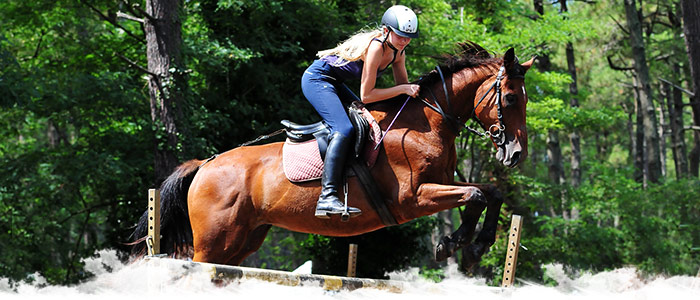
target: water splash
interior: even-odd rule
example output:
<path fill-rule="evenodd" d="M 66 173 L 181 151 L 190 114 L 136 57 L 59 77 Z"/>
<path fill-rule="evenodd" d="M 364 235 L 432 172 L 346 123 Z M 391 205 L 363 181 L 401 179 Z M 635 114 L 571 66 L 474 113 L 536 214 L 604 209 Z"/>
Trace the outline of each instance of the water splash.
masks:
<path fill-rule="evenodd" d="M 570 278 L 561 265 L 545 265 L 547 275 L 558 283 L 558 287 L 549 287 L 522 281 L 520 286 L 509 289 L 488 286 L 484 279 L 466 277 L 457 271 L 457 264 L 449 264 L 445 271 L 446 278 L 438 284 L 420 277 L 417 268 L 389 274 L 391 279 L 407 282 L 404 292 L 399 294 L 386 291 L 365 288 L 352 291 L 329 292 L 315 286 L 297 287 L 284 286 L 264 281 L 248 280 L 232 283 L 220 288 L 210 281 L 210 273 L 202 270 L 184 268 L 175 264 L 159 264 L 155 267 L 142 260 L 128 265 L 121 264 L 114 251 L 104 250 L 99 252 L 97 257 L 84 260 L 86 270 L 96 275 L 92 280 L 73 286 L 57 286 L 47 285 L 45 280 L 38 274 L 33 275 L 34 283 L 22 283 L 13 289 L 7 279 L 0 279 L 0 299 L 93 299 L 98 297 L 102 300 L 111 299 L 122 299 L 129 296 L 142 297 L 146 296 L 197 297 L 204 296 L 248 296 L 262 299 L 282 297 L 286 300 L 343 299 L 351 300 L 370 299 L 402 300 L 423 299 L 450 299 L 465 297 L 473 299 L 571 299 L 613 299 L 618 300 L 631 299 L 698 299 L 700 295 L 700 278 L 687 276 L 659 277 L 648 279 L 641 279 L 634 268 L 626 268 L 594 274 L 586 273 Z"/>

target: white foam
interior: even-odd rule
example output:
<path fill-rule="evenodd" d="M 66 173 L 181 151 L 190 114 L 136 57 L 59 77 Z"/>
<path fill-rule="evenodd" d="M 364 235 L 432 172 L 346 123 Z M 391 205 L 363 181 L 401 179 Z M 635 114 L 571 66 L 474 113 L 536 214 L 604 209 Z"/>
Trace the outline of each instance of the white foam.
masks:
<path fill-rule="evenodd" d="M 593 299 L 597 300 L 612 299 L 618 300 L 671 299 L 700 299 L 700 278 L 685 276 L 664 277 L 660 276 L 649 279 L 641 279 L 634 268 L 624 268 L 595 274 L 585 273 L 569 277 L 561 265 L 550 265 L 544 266 L 548 276 L 559 283 L 556 288 L 520 281 L 519 286 L 509 289 L 488 286 L 485 279 L 466 277 L 458 272 L 456 264 L 452 263 L 444 270 L 446 277 L 442 282 L 437 283 L 424 279 L 415 268 L 389 274 L 391 279 L 407 282 L 404 291 L 399 294 L 368 288 L 351 291 L 329 292 L 315 286 L 295 287 L 285 286 L 263 281 L 251 280 L 235 282 L 219 288 L 210 281 L 210 272 L 196 268 L 185 268 L 176 264 L 161 264 L 141 260 L 126 266 L 119 261 L 114 251 L 103 250 L 94 258 L 84 260 L 86 270 L 96 275 L 92 280 L 73 286 L 48 286 L 45 279 L 35 273 L 33 283 L 21 283 L 13 289 L 7 279 L 0 278 L 0 299 L 101 299 L 122 299 L 129 296 L 139 297 L 166 296 L 177 298 L 211 296 L 270 298 L 290 300 L 339 299 L 355 300 L 366 299 L 400 300 L 447 299 L 463 298 L 476 299 Z"/>

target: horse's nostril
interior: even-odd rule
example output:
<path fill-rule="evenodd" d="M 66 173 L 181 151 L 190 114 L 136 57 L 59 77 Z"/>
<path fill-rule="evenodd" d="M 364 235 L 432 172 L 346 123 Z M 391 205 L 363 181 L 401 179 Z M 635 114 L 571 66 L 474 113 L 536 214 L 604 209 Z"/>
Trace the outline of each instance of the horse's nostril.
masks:
<path fill-rule="evenodd" d="M 513 153 L 511 160 L 512 165 L 510 166 L 514 166 L 518 164 L 521 156 L 521 151 L 517 151 Z"/>

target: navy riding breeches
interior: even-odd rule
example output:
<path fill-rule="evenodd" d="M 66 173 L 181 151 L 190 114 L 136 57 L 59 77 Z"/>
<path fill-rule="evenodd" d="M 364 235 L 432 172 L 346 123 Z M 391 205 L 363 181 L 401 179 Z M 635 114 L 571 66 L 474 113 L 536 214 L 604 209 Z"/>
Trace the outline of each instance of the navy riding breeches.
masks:
<path fill-rule="evenodd" d="M 323 119 L 330 127 L 331 133 L 338 132 L 342 134 L 346 137 L 351 137 L 354 130 L 353 126 L 348 117 L 343 102 L 348 103 L 355 100 L 356 96 L 340 81 L 333 76 L 331 67 L 327 62 L 320 60 L 315 60 L 312 65 L 307 68 L 302 77 L 301 86 L 304 95 Z"/>

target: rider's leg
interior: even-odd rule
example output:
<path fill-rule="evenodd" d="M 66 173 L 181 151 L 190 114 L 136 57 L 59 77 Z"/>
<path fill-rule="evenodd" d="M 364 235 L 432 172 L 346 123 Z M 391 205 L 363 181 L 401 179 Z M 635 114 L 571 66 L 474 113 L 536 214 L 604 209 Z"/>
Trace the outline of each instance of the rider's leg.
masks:
<path fill-rule="evenodd" d="M 345 210 L 345 205 L 340 200 L 338 196 L 338 191 L 343 183 L 343 179 L 344 167 L 348 150 L 350 146 L 351 139 L 340 132 L 335 131 L 331 136 L 324 161 L 324 168 L 321 181 L 322 183 L 322 190 L 316 206 L 315 216 L 321 218 L 327 218 L 332 214 L 342 214 Z M 361 213 L 359 209 L 352 207 L 348 207 L 348 212 L 351 216 L 355 216 Z"/>
<path fill-rule="evenodd" d="M 338 189 L 343 183 L 342 176 L 348 150 L 350 146 L 350 138 L 354 129 L 339 97 L 336 83 L 326 77 L 327 66 L 325 62 L 317 61 L 307 69 L 302 77 L 302 90 L 304 95 L 332 130 L 324 162 L 324 171 L 322 175 L 322 192 L 317 206 L 316 217 L 327 218 L 329 214 L 340 214 L 344 212 L 345 207 L 338 197 Z M 348 207 L 348 211 L 352 216 L 360 213 L 360 209 Z"/>

